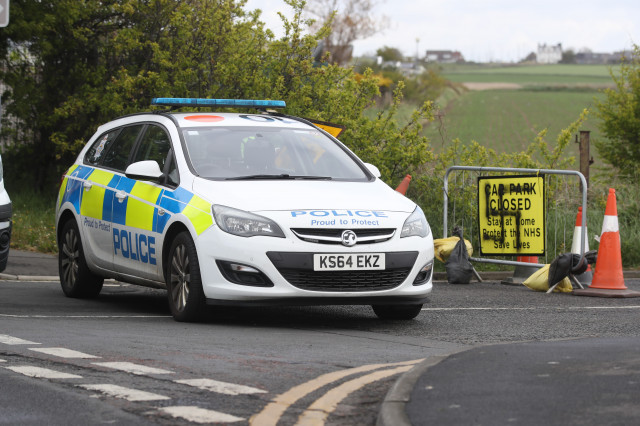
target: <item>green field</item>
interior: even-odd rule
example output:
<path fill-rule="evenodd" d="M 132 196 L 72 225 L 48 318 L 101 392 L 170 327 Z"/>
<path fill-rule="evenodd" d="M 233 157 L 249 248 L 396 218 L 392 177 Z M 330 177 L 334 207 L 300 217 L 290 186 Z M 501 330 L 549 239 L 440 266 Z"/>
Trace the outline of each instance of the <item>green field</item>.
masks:
<path fill-rule="evenodd" d="M 444 77 L 453 82 L 499 82 L 519 84 L 525 86 L 549 85 L 554 86 L 580 86 L 589 85 L 597 87 L 611 85 L 612 81 L 609 71 L 618 72 L 620 66 L 594 65 L 559 65 L 488 66 L 474 65 L 451 65 L 443 67 L 441 71 Z"/>
<path fill-rule="evenodd" d="M 577 119 L 584 108 L 592 109 L 596 98 L 602 98 L 603 94 L 595 92 L 564 92 L 517 90 L 487 90 L 466 92 L 444 108 L 442 119 L 429 125 L 425 131 L 435 149 L 447 145 L 453 138 L 459 138 L 464 144 L 474 140 L 482 145 L 500 152 L 512 152 L 525 150 L 541 130 L 547 129 L 547 141 L 552 144 L 561 130 Z M 585 123 L 581 126 L 581 130 L 590 130 L 592 139 L 601 137 L 595 117 L 592 113 Z"/>
<path fill-rule="evenodd" d="M 592 111 L 580 130 L 590 130 L 592 143 L 591 156 L 599 158 L 592 142 L 602 137 L 595 114 L 595 102 L 604 98 L 602 88 L 612 84 L 608 66 L 553 65 L 496 67 L 455 65 L 443 68 L 442 72 L 447 79 L 460 83 L 490 83 L 498 86 L 502 83 L 516 84 L 522 88 L 509 90 L 500 88 L 485 90 L 462 91 L 452 98 L 438 101 L 440 108 L 440 118 L 426 127 L 425 132 L 436 152 L 446 147 L 453 139 L 458 138 L 465 144 L 474 140 L 482 145 L 500 152 L 514 152 L 526 149 L 540 131 L 547 129 L 546 141 L 553 146 L 560 131 L 578 118 L 582 110 L 586 108 Z M 568 153 L 578 159 L 579 153 L 577 144 L 572 144 Z"/>

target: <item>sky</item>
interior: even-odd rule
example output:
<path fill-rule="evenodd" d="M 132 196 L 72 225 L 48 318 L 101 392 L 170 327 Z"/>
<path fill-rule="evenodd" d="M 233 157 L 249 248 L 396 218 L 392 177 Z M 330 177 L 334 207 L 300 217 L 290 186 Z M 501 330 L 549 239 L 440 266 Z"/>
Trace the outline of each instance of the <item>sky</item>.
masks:
<path fill-rule="evenodd" d="M 599 53 L 608 53 L 632 48 L 634 43 L 640 44 L 640 1 L 636 0 L 476 0 L 379 0 L 374 15 L 388 17 L 390 27 L 379 34 L 354 42 L 354 56 L 360 56 L 374 53 L 379 48 L 385 46 L 398 48 L 407 56 L 424 55 L 427 50 L 459 50 L 467 61 L 486 62 L 516 62 L 537 50 L 538 44 L 562 44 L 563 50 L 572 49 L 576 52 L 586 49 Z M 283 35 L 277 11 L 290 15 L 290 7 L 281 0 L 248 0 L 246 9 L 262 9 L 263 20 L 276 35 Z"/>

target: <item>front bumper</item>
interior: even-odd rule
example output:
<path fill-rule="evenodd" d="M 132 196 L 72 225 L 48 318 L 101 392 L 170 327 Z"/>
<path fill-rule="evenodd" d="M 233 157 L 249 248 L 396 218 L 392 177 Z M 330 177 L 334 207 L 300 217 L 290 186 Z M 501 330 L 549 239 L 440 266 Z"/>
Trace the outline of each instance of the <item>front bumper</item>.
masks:
<path fill-rule="evenodd" d="M 330 246 L 303 241 L 287 232 L 287 238 L 263 237 L 244 238 L 228 234 L 214 226 L 199 236 L 196 241 L 204 292 L 209 304 L 258 305 L 285 304 L 305 305 L 324 304 L 422 304 L 432 289 L 432 278 L 414 286 L 414 281 L 422 268 L 433 260 L 433 240 L 431 235 L 425 238 L 416 237 L 400 238 L 396 235 L 391 239 L 382 243 L 358 245 L 349 248 L 341 245 Z M 388 260 L 385 271 L 313 272 L 313 253 L 385 253 Z M 218 266 L 219 262 L 235 262 L 258 270 L 268 278 L 270 286 L 256 286 L 236 284 L 226 279 Z M 382 275 L 392 276 L 381 285 L 378 278 Z M 326 279 L 317 279 L 324 273 Z"/>

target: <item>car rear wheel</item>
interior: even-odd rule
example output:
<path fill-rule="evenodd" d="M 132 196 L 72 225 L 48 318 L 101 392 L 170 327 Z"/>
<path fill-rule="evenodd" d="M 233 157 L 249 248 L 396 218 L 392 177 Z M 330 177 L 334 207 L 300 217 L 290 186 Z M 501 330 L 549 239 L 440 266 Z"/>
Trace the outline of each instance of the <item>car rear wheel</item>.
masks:
<path fill-rule="evenodd" d="M 415 318 L 421 311 L 423 304 L 417 304 L 415 305 L 372 305 L 374 312 L 380 319 L 393 320 L 410 320 Z"/>
<path fill-rule="evenodd" d="M 60 282 L 63 291 L 66 296 L 76 298 L 92 298 L 97 296 L 101 291 L 103 284 L 103 278 L 91 272 L 87 265 L 78 227 L 74 220 L 69 220 L 64 224 L 59 241 L 58 252 L 59 250 L 58 261 Z"/>
<path fill-rule="evenodd" d="M 169 253 L 166 274 L 166 280 L 170 310 L 176 321 L 187 322 L 197 321 L 201 318 L 206 306 L 206 300 L 203 292 L 198 259 L 195 245 L 188 232 L 180 232 L 173 241 Z"/>

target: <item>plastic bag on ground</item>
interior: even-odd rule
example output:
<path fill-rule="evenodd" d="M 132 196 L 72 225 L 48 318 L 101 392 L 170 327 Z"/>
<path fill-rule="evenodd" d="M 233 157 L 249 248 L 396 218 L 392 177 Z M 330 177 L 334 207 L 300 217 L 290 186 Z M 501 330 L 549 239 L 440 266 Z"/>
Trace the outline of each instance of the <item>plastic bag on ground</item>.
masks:
<path fill-rule="evenodd" d="M 524 285 L 532 290 L 545 292 L 549 290 L 549 276 L 550 264 L 547 264 L 539 269 L 523 282 Z M 573 289 L 570 281 L 568 277 L 566 277 L 555 287 L 554 292 L 571 292 Z"/>
<path fill-rule="evenodd" d="M 437 239 L 434 240 L 434 254 L 436 258 L 440 261 L 444 263 L 448 258 L 455 247 L 457 242 L 461 239 L 457 236 L 452 236 L 452 237 Z M 465 239 L 464 241 L 466 246 L 467 252 L 469 257 L 473 255 L 473 249 L 472 245 L 470 241 Z"/>
<path fill-rule="evenodd" d="M 468 251 L 462 235 L 462 230 L 456 227 L 453 231 L 454 234 L 458 234 L 459 240 L 458 240 L 445 263 L 445 267 L 447 275 L 447 279 L 450 284 L 469 284 L 473 273 L 473 267 L 469 261 Z"/>

